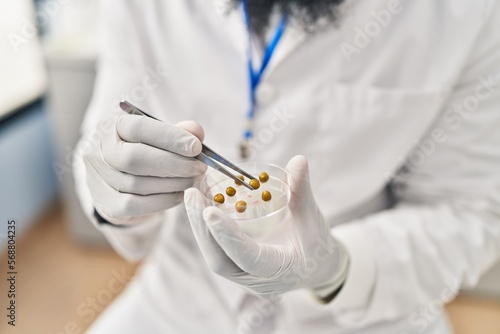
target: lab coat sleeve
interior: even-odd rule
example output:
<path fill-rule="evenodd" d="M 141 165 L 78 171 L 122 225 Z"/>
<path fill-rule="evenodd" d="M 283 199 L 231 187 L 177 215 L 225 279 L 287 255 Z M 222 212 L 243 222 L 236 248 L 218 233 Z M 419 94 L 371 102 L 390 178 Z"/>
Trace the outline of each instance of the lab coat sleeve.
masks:
<path fill-rule="evenodd" d="M 420 332 L 441 313 L 440 306 L 451 300 L 460 288 L 473 287 L 479 279 L 500 257 L 500 36 L 500 6 L 495 4 L 478 38 L 441 114 L 414 153 L 423 159 L 413 159 L 408 154 L 406 166 L 395 175 L 391 185 L 397 205 L 393 208 L 332 229 L 332 233 L 347 247 L 351 258 L 351 268 L 342 290 L 332 302 L 324 306 L 332 311 L 336 319 L 348 327 L 360 327 L 388 320 L 405 319 Z"/>
<path fill-rule="evenodd" d="M 137 87 L 142 87 L 147 74 L 145 68 L 141 68 L 134 50 L 128 47 L 136 37 L 129 19 L 132 10 L 126 2 L 115 0 L 102 1 L 101 19 L 102 29 L 101 47 L 98 65 L 98 71 L 92 99 L 84 118 L 81 129 L 82 135 L 73 156 L 73 170 L 76 186 L 76 191 L 85 213 L 95 226 L 105 235 L 116 251 L 129 260 L 137 260 L 148 254 L 151 249 L 163 218 L 163 212 L 142 217 L 140 223 L 129 227 L 119 227 L 99 224 L 93 214 L 94 208 L 88 187 L 85 180 L 85 166 L 83 162 L 82 155 L 89 146 L 89 142 L 95 139 L 98 131 L 114 131 L 104 126 L 98 126 L 99 120 L 117 111 L 119 101 L 131 95 Z"/>

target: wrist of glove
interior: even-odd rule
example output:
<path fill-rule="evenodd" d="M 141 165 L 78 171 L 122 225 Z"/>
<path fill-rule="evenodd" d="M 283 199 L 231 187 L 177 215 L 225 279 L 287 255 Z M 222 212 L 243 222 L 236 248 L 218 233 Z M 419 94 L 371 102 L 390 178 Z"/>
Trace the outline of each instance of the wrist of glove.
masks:
<path fill-rule="evenodd" d="M 226 278 L 259 295 L 277 295 L 298 289 L 308 289 L 317 292 L 319 296 L 341 285 L 347 273 L 348 257 L 344 248 L 332 235 L 313 197 L 309 179 L 307 161 L 303 156 L 297 156 L 290 161 L 287 168 L 292 177 L 291 192 L 288 217 L 284 223 L 283 241 L 280 245 L 260 243 L 252 239 L 241 230 L 236 223 L 216 207 L 208 206 L 200 192 L 195 189 L 190 189 L 185 192 L 185 200 L 188 216 L 197 242 L 209 267 L 217 274 Z"/>
<path fill-rule="evenodd" d="M 339 269 L 334 276 L 332 276 L 330 280 L 317 287 L 311 289 L 312 295 L 321 302 L 327 303 L 334 299 L 343 287 L 349 271 L 350 261 L 347 251 L 342 244 L 339 243 L 339 247 L 343 249 L 339 251 Z"/>
<path fill-rule="evenodd" d="M 110 226 L 120 228 L 132 226 L 139 224 L 144 224 L 144 223 L 160 221 L 162 216 L 162 212 L 158 212 L 143 216 L 117 219 L 109 218 L 105 218 L 98 212 L 96 208 L 94 208 L 93 216 L 98 225 L 103 226 Z"/>

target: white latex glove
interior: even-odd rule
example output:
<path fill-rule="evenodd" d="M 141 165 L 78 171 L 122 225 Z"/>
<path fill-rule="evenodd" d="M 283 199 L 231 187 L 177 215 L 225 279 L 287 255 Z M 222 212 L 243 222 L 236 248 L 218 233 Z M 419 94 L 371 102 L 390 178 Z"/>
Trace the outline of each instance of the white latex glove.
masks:
<path fill-rule="evenodd" d="M 201 152 L 201 142 L 204 136 L 203 128 L 195 122 L 187 121 L 172 125 L 142 116 L 123 113 L 103 120 L 98 124 L 96 134 L 84 151 L 83 158 L 86 168 L 86 180 L 97 212 L 106 220 L 115 224 L 133 224 L 144 220 L 145 216 L 168 209 L 182 202 L 184 190 L 193 186 L 194 177 L 204 174 L 206 166 L 193 158 Z"/>
<path fill-rule="evenodd" d="M 213 272 L 246 288 L 259 295 L 278 295 L 292 290 L 304 288 L 313 289 L 321 298 L 327 295 L 343 284 L 347 273 L 349 260 L 345 250 L 341 244 L 333 238 L 313 197 L 308 174 L 308 164 L 304 157 L 296 156 L 288 164 L 287 169 L 292 176 L 291 197 L 289 207 L 291 215 L 287 218 L 285 244 L 276 245 L 259 243 L 248 236 L 239 228 L 237 224 L 219 209 L 213 206 L 206 207 L 206 203 L 198 189 L 190 189 L 185 192 L 185 203 L 188 215 L 195 237 L 207 263 Z"/>

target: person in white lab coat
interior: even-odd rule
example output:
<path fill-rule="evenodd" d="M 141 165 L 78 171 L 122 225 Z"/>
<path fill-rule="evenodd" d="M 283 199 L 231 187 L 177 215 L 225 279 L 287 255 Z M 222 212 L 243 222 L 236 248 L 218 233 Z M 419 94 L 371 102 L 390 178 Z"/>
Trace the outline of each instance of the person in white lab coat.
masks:
<path fill-rule="evenodd" d="M 391 0 L 357 1 L 238 1 L 203 0 L 163 1 L 104 1 L 102 53 L 93 98 L 86 115 L 74 162 L 77 190 L 86 213 L 121 255 L 130 260 L 144 260 L 131 284 L 91 327 L 88 333 L 452 333 L 442 306 L 462 288 L 471 287 L 500 257 L 500 3 L 496 1 L 405 1 Z M 199 191 L 192 187 L 207 168 L 194 159 L 204 139 L 214 149 L 230 159 L 239 160 L 241 152 L 249 154 L 248 159 L 286 166 L 293 177 L 289 217 L 283 222 L 280 245 L 248 238 L 229 218 L 213 207 L 206 208 Z M 163 122 L 121 112 L 117 106 L 121 99 L 128 99 Z M 264 71 L 258 73 L 266 54 L 273 54 Z"/>

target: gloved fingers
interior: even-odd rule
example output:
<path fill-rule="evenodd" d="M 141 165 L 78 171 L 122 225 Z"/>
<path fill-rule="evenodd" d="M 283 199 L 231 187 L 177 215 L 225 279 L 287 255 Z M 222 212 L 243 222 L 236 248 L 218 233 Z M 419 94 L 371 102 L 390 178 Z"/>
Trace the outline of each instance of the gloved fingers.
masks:
<path fill-rule="evenodd" d="M 112 223 L 127 218 L 141 216 L 165 210 L 177 205 L 182 202 L 183 196 L 182 192 L 163 194 L 157 194 L 145 196 L 124 193 L 120 193 L 104 182 L 93 166 L 86 162 L 87 184 L 92 191 L 91 194 L 94 205 L 98 212 L 102 214 L 104 218 L 110 218 Z"/>
<path fill-rule="evenodd" d="M 314 201 L 312 192 L 310 184 L 308 162 L 304 156 L 299 155 L 292 158 L 288 163 L 286 168 L 290 174 L 292 179 L 291 190 L 292 196 L 291 200 L 290 205 L 299 208 L 308 205 L 310 201 Z"/>
<path fill-rule="evenodd" d="M 289 205 L 290 212 L 292 217 L 293 228 L 300 243 L 306 245 L 313 244 L 317 244 L 319 239 L 323 240 L 329 232 L 325 228 L 324 220 L 314 198 L 310 182 L 308 162 L 304 156 L 295 156 L 289 162 L 286 168 L 289 172 L 292 178 L 291 187 L 291 195 Z"/>
<path fill-rule="evenodd" d="M 106 162 L 99 156 L 93 154 L 87 156 L 86 159 L 88 163 L 92 165 L 95 170 L 106 183 L 119 192 L 141 195 L 147 195 L 165 193 L 180 192 L 185 190 L 192 186 L 195 181 L 195 178 L 167 178 L 148 176 L 139 176 L 118 171 L 106 164 Z"/>
<path fill-rule="evenodd" d="M 240 275 L 244 272 L 228 257 L 224 251 L 214 239 L 207 227 L 203 217 L 203 211 L 208 204 L 199 190 L 192 188 L 185 191 L 184 200 L 188 217 L 193 233 L 208 266 L 215 273 L 226 278 L 231 279 Z"/>
<path fill-rule="evenodd" d="M 206 165 L 193 158 L 189 158 L 145 144 L 139 143 L 131 143 L 122 141 L 118 135 L 110 133 L 102 142 L 101 145 L 102 157 L 106 163 L 115 169 L 124 172 L 135 175 L 163 177 L 193 177 L 204 174 L 206 170 Z"/>
<path fill-rule="evenodd" d="M 180 127 L 159 121 L 148 117 L 136 115 L 122 114 L 117 120 L 116 129 L 120 138 L 127 142 L 134 143 L 141 143 L 184 156 L 189 157 L 193 157 L 201 153 L 201 140 L 191 133 Z M 196 128 L 195 131 L 198 135 L 203 134 L 201 127 L 190 124 L 190 128 Z"/>
<path fill-rule="evenodd" d="M 287 255 L 284 248 L 275 246 L 260 245 L 243 232 L 232 219 L 231 219 L 219 209 L 215 207 L 207 207 L 203 213 L 203 217 L 212 235 L 216 241 L 233 262 L 244 271 L 250 274 L 265 278 L 271 277 L 280 272 L 283 268 L 283 264 L 286 260 Z"/>
<path fill-rule="evenodd" d="M 309 232 L 310 227 L 306 226 L 307 222 L 321 219 L 321 215 L 317 206 L 312 190 L 310 180 L 308 163 L 305 157 L 300 155 L 292 158 L 287 165 L 286 169 L 288 170 L 292 178 L 291 191 L 291 196 L 289 206 L 291 212 L 296 221 L 299 225 L 296 224 L 295 227 L 300 229 L 305 233 Z"/>

